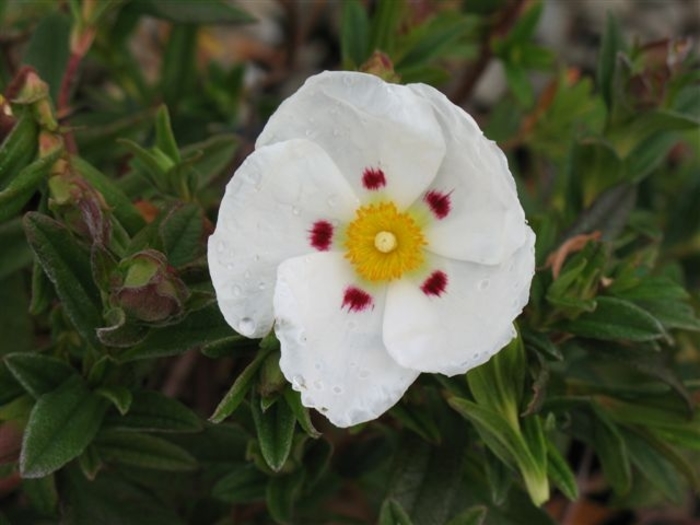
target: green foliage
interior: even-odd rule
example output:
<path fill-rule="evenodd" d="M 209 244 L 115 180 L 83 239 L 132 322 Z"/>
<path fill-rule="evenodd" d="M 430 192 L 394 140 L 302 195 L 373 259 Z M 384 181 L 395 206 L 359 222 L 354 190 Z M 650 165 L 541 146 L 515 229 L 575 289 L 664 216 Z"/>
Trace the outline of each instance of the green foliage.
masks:
<path fill-rule="evenodd" d="M 303 2 L 284 2 L 275 22 L 287 40 L 277 48 L 249 40 L 242 28 L 256 18 L 228 2 L 70 0 L 62 3 L 0 2 L 3 55 L 0 59 L 0 441 L 0 523 L 126 523 L 131 524 L 242 523 L 365 523 L 431 525 L 551 525 L 560 519 L 553 509 L 589 495 L 588 477 L 595 476 L 598 501 L 629 513 L 650 505 L 678 505 L 688 493 L 699 491 L 700 414 L 696 407 L 700 385 L 700 196 L 698 63 L 685 39 L 634 43 L 614 14 L 606 15 L 596 67 L 571 64 L 537 42 L 545 2 L 470 1 L 466 2 L 348 1 L 328 4 L 316 21 Z M 264 121 L 309 70 L 342 68 L 369 71 L 397 81 L 434 83 L 463 105 L 490 60 L 504 66 L 506 94 L 477 118 L 487 134 L 505 149 L 530 223 L 537 235 L 537 266 L 528 306 L 516 322 L 517 338 L 487 362 L 459 378 L 423 374 L 396 406 L 378 420 L 347 430 L 336 429 L 305 406 L 279 370 L 280 347 L 273 334 L 256 342 L 235 334 L 220 313 L 207 271 L 207 242 L 227 180 L 252 147 Z"/>

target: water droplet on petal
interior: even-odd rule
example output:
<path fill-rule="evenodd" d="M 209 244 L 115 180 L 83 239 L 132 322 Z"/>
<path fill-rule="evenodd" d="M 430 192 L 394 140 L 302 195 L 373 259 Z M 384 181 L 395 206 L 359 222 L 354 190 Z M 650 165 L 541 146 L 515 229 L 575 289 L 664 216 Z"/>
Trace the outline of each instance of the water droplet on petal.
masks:
<path fill-rule="evenodd" d="M 340 131 L 338 129 L 334 129 L 332 132 L 332 135 L 336 137 L 338 137 L 340 135 Z"/>
<path fill-rule="evenodd" d="M 308 129 L 305 131 L 305 135 L 308 137 L 310 137 L 312 134 L 312 130 Z"/>
<path fill-rule="evenodd" d="M 217 244 L 217 251 L 218 253 L 222 253 L 224 252 L 226 248 L 226 244 L 225 242 L 220 240 Z"/>
<path fill-rule="evenodd" d="M 300 209 L 298 207 L 294 206 L 293 205 L 292 210 L 293 215 L 297 216 L 300 215 Z"/>
<path fill-rule="evenodd" d="M 251 275 L 250 271 L 246 271 L 244 274 L 244 276 L 246 279 L 250 279 Z"/>
<path fill-rule="evenodd" d="M 479 280 L 477 284 L 477 289 L 480 291 L 486 290 L 490 285 L 490 279 L 486 278 Z"/>
<path fill-rule="evenodd" d="M 314 381 L 313 385 L 315 389 L 319 390 L 323 390 L 324 388 L 324 387 L 323 383 L 319 380 L 315 381 Z"/>
<path fill-rule="evenodd" d="M 368 377 L 369 377 L 370 373 L 368 370 L 364 369 L 361 369 L 358 374 L 360 378 L 364 379 Z"/>
<path fill-rule="evenodd" d="M 261 281 L 260 283 L 259 281 L 258 288 L 260 290 L 264 290 L 266 287 L 266 283 Z"/>
<path fill-rule="evenodd" d="M 316 362 L 314 365 L 314 368 L 319 371 L 322 370 L 323 366 L 320 362 Z"/>
<path fill-rule="evenodd" d="M 338 395 L 342 394 L 343 390 L 340 386 L 334 386 L 333 389 L 332 388 L 334 394 Z"/>
<path fill-rule="evenodd" d="M 240 322 L 237 331 L 242 335 L 247 336 L 251 336 L 254 332 L 256 328 L 256 324 L 254 320 L 247 317 L 243 317 Z"/>
<path fill-rule="evenodd" d="M 257 262 L 260 260 L 260 256 L 257 254 L 256 253 L 253 257 L 253 259 L 256 263 Z"/>
<path fill-rule="evenodd" d="M 337 196 L 333 194 L 330 194 L 327 199 L 327 203 L 329 207 L 334 208 L 337 204 Z"/>
<path fill-rule="evenodd" d="M 292 379 L 292 385 L 297 389 L 305 389 L 306 387 L 304 377 L 300 375 L 294 375 Z"/>
<path fill-rule="evenodd" d="M 240 286 L 236 285 L 235 284 L 232 288 L 232 291 L 233 295 L 237 297 L 241 295 L 241 290 Z"/>

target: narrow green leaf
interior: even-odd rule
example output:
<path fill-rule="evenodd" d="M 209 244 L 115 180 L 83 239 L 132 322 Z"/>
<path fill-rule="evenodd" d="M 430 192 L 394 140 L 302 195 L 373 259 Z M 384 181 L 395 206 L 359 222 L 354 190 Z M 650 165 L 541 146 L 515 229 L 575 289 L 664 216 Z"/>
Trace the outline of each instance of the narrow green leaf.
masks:
<path fill-rule="evenodd" d="M 267 485 L 266 496 L 266 502 L 268 511 L 276 523 L 289 524 L 294 523 L 294 504 L 299 495 L 304 478 L 304 470 L 297 470 L 294 472 L 281 476 L 271 477 Z"/>
<path fill-rule="evenodd" d="M 180 402 L 155 391 L 140 390 L 132 393 L 132 399 L 127 412 L 121 415 L 109 414 L 104 421 L 103 427 L 122 431 L 165 432 L 198 432 L 202 430 L 202 423 L 196 414 Z"/>
<path fill-rule="evenodd" d="M 209 420 L 215 423 L 220 423 L 235 411 L 243 400 L 251 386 L 253 378 L 269 353 L 271 349 L 265 349 L 261 347 L 259 353 L 255 358 L 241 373 L 236 379 L 226 394 L 219 403 Z"/>
<path fill-rule="evenodd" d="M 599 87 L 606 105 L 609 109 L 612 107 L 613 97 L 613 84 L 618 53 L 624 49 L 624 42 L 617 18 L 612 12 L 607 11 L 606 25 L 602 40 L 598 61 L 597 78 L 599 83 Z"/>
<path fill-rule="evenodd" d="M 166 105 L 161 105 L 158 110 L 155 120 L 155 131 L 156 133 L 155 144 L 163 153 L 171 158 L 175 164 L 181 160 L 180 152 L 174 135 L 172 130 L 170 116 Z"/>
<path fill-rule="evenodd" d="M 163 56 L 160 78 L 160 91 L 165 102 L 174 112 L 184 95 L 192 90 L 197 74 L 195 66 L 195 59 L 197 31 L 197 26 L 190 24 L 179 24 L 173 26 L 170 31 L 168 43 Z M 186 5 L 186 1 L 173 3 L 178 7 Z M 162 2 L 162 6 L 169 3 Z"/>
<path fill-rule="evenodd" d="M 119 385 L 115 385 L 113 386 L 106 386 L 100 387 L 95 390 L 96 394 L 101 396 L 110 401 L 117 409 L 122 416 L 129 411 L 133 398 L 132 393 L 126 387 Z"/>
<path fill-rule="evenodd" d="M 294 414 L 300 426 L 308 435 L 314 439 L 320 438 L 322 434 L 315 428 L 311 420 L 309 409 L 301 404 L 301 400 L 300 393 L 296 392 L 290 386 L 283 391 L 283 394 L 285 401 Z"/>
<path fill-rule="evenodd" d="M 403 508 L 400 503 L 392 499 L 388 499 L 383 502 L 380 511 L 378 523 L 380 525 L 414 525 L 407 512 Z"/>
<path fill-rule="evenodd" d="M 453 47 L 457 40 L 473 27 L 474 23 L 469 19 L 461 17 L 452 18 L 456 13 L 451 13 L 449 18 L 445 17 L 444 23 L 436 24 L 427 27 L 422 38 L 415 43 L 398 62 L 396 65 L 396 70 L 403 70 L 403 68 L 413 68 L 425 65 L 436 58 L 440 56 L 446 51 Z"/>
<path fill-rule="evenodd" d="M 190 203 L 173 208 L 167 215 L 160 225 L 159 230 L 163 243 L 163 247 L 169 262 L 175 268 L 185 265 L 203 254 L 205 245 L 204 224 L 204 213 L 200 206 Z"/>
<path fill-rule="evenodd" d="M 22 482 L 22 489 L 28 498 L 33 509 L 42 515 L 47 516 L 55 516 L 58 510 L 59 498 L 54 475 L 50 475 L 45 477 L 36 479 L 24 479 Z"/>
<path fill-rule="evenodd" d="M 70 378 L 77 374 L 76 370 L 63 360 L 42 354 L 21 352 L 5 355 L 4 360 L 7 367 L 20 384 L 36 399 L 54 390 Z"/>
<path fill-rule="evenodd" d="M 342 58 L 346 69 L 357 68 L 363 64 L 369 57 L 369 51 L 368 47 L 370 27 L 369 26 L 369 18 L 364 6 L 357 0 L 346 0 L 342 6 L 342 19 L 340 37 Z"/>
<path fill-rule="evenodd" d="M 32 32 L 32 36 L 24 54 L 23 63 L 34 67 L 42 79 L 48 83 L 52 99 L 57 100 L 61 82 L 68 60 L 70 52 L 69 48 L 71 27 L 70 18 L 56 9 L 43 17 L 36 28 Z"/>
<path fill-rule="evenodd" d="M 255 394 L 251 400 L 251 407 L 261 452 L 268 466 L 275 472 L 281 470 L 289 455 L 291 450 L 296 420 L 294 414 L 287 404 L 283 402 L 278 402 L 273 405 L 263 414 L 259 397 Z"/>
<path fill-rule="evenodd" d="M 193 348 L 201 347 L 229 337 L 233 334 L 233 330 L 224 320 L 217 305 L 212 304 L 191 313 L 178 324 L 160 328 L 153 328 L 144 340 L 125 352 L 115 356 L 117 360 L 122 362 L 181 354 Z"/>
<path fill-rule="evenodd" d="M 530 108 L 534 104 L 535 98 L 534 90 L 528 76 L 527 70 L 523 66 L 505 62 L 504 67 L 507 83 L 513 94 L 523 108 Z"/>
<path fill-rule="evenodd" d="M 397 30 L 404 7 L 404 0 L 388 1 L 378 2 L 376 6 L 376 10 L 371 20 L 370 51 L 379 50 L 391 55 L 394 46 Z"/>
<path fill-rule="evenodd" d="M 33 257 L 22 228 L 22 223 L 20 217 L 0 225 L 0 246 L 2 246 L 2 252 L 0 255 L 0 281 L 13 274 L 19 270 L 28 266 L 32 263 Z"/>
<path fill-rule="evenodd" d="M 54 285 L 66 311 L 82 337 L 96 347 L 100 346 L 96 334 L 96 328 L 102 325 L 101 311 L 102 305 L 99 293 L 91 277 L 89 253 L 79 244 L 65 227 L 56 221 L 42 214 L 30 212 L 23 219 L 29 242 L 44 270 Z"/>
<path fill-rule="evenodd" d="M 212 181 L 222 174 L 225 170 L 231 166 L 237 150 L 239 146 L 239 141 L 236 135 L 228 134 L 217 134 L 203 141 L 183 147 L 181 151 L 183 159 L 194 158 L 190 162 L 191 167 L 197 175 L 197 189 L 210 188 Z"/>
<path fill-rule="evenodd" d="M 135 236 L 146 224 L 142 216 L 126 194 L 109 178 L 82 158 L 75 156 L 71 158 L 71 163 L 75 170 L 101 194 L 109 206 L 111 211 L 130 236 Z"/>
<path fill-rule="evenodd" d="M 576 501 L 578 498 L 578 488 L 575 476 L 567 462 L 553 443 L 547 440 L 547 471 L 549 476 L 555 484 L 570 501 Z"/>
<path fill-rule="evenodd" d="M 20 459 L 20 473 L 25 478 L 43 477 L 55 471 L 79 455 L 92 440 L 98 431 L 107 407 L 107 402 L 89 391 L 80 376 L 73 376 L 55 390 L 39 398 L 30 415 L 25 432 Z"/>
<path fill-rule="evenodd" d="M 198 468 L 198 464 L 195 458 L 182 448 L 161 438 L 145 434 L 116 431 L 102 431 L 95 440 L 94 444 L 99 456 L 108 462 L 115 462 L 138 467 L 169 471 L 190 471 Z"/>
<path fill-rule="evenodd" d="M 592 312 L 583 314 L 576 319 L 565 324 L 564 329 L 577 335 L 596 339 L 609 340 L 650 341 L 666 337 L 665 330 L 659 321 L 643 309 L 628 301 L 611 297 L 602 296 L 597 298 L 597 308 Z"/>
<path fill-rule="evenodd" d="M 144 13 L 173 22 L 188 24 L 241 24 L 255 22 L 254 18 L 242 9 L 223 0 L 209 0 L 205 2 L 193 2 L 189 0 L 140 0 L 138 4 L 139 9 Z"/>
<path fill-rule="evenodd" d="M 217 499 L 234 504 L 261 500 L 265 498 L 268 478 L 252 464 L 238 464 L 234 470 L 219 480 L 214 486 L 212 490 L 212 496 Z"/>

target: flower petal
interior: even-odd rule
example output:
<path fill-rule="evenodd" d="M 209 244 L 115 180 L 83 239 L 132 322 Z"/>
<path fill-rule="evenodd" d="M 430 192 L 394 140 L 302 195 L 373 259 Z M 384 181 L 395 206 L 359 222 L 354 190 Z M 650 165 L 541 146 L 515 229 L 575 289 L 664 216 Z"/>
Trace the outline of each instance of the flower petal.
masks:
<path fill-rule="evenodd" d="M 486 264 L 498 264 L 511 254 L 524 243 L 526 227 L 524 213 L 519 201 L 513 178 L 509 170 L 506 157 L 496 144 L 484 137 L 476 122 L 465 112 L 453 104 L 440 92 L 422 83 L 407 86 L 415 93 L 431 103 L 447 141 L 447 150 L 437 175 L 431 184 L 426 197 L 447 196 L 454 205 L 441 217 L 438 208 L 437 218 L 426 229 L 431 251 L 446 257 Z"/>
<path fill-rule="evenodd" d="M 285 376 L 301 394 L 302 403 L 321 412 L 336 426 L 345 427 L 374 419 L 394 405 L 417 377 L 418 373 L 401 367 L 388 355 L 381 338 L 382 315 L 384 310 L 385 288 L 374 290 L 362 290 L 351 285 L 356 278 L 349 264 L 339 252 L 313 254 L 288 260 L 280 264 L 274 298 L 276 318 L 275 331 L 281 343 L 282 354 L 280 365 Z"/>
<path fill-rule="evenodd" d="M 428 102 L 405 86 L 386 83 L 373 75 L 353 72 L 325 72 L 310 78 L 296 93 L 283 102 L 267 124 L 257 141 L 257 147 L 293 138 L 307 138 L 317 143 L 328 153 L 359 196 L 377 189 L 373 184 L 368 185 L 366 173 L 381 171 L 384 177 L 381 186 L 401 210 L 417 199 L 435 176 L 445 151 L 443 133 Z"/>
<path fill-rule="evenodd" d="M 262 337 L 272 328 L 273 320 L 272 299 L 277 267 L 283 260 L 317 250 L 333 248 L 332 229 L 334 224 L 350 220 L 358 203 L 350 187 L 331 160 L 316 144 L 306 140 L 292 140 L 258 149 L 247 158 L 228 185 L 220 209 L 216 230 L 209 239 L 208 254 L 210 272 L 220 308 L 227 322 L 241 334 L 250 337 Z M 330 193 L 337 195 L 332 203 L 328 203 L 326 196 Z"/>
<path fill-rule="evenodd" d="M 436 268 L 434 275 L 444 275 L 444 286 L 437 290 L 426 281 L 423 287 L 406 279 L 390 284 L 387 294 L 383 327 L 383 339 L 390 354 L 400 365 L 423 372 L 437 372 L 449 375 L 460 374 L 486 361 L 515 336 L 512 323 L 528 301 L 530 284 L 534 269 L 534 233 L 527 227 L 526 240 L 514 254 L 496 267 L 434 256 L 433 262 Z"/>

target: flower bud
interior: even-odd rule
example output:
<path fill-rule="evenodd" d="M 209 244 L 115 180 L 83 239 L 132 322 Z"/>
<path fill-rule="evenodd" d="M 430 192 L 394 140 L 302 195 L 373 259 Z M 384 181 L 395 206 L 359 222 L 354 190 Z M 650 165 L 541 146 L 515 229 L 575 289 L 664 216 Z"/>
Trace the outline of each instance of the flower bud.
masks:
<path fill-rule="evenodd" d="M 121 262 L 119 266 L 119 271 L 121 275 L 121 283 L 112 293 L 112 303 L 120 307 L 130 316 L 146 322 L 160 322 L 183 313 L 184 309 L 184 302 L 187 298 L 189 293 L 185 285 L 179 278 L 162 253 L 148 248 L 136 254 Z"/>

